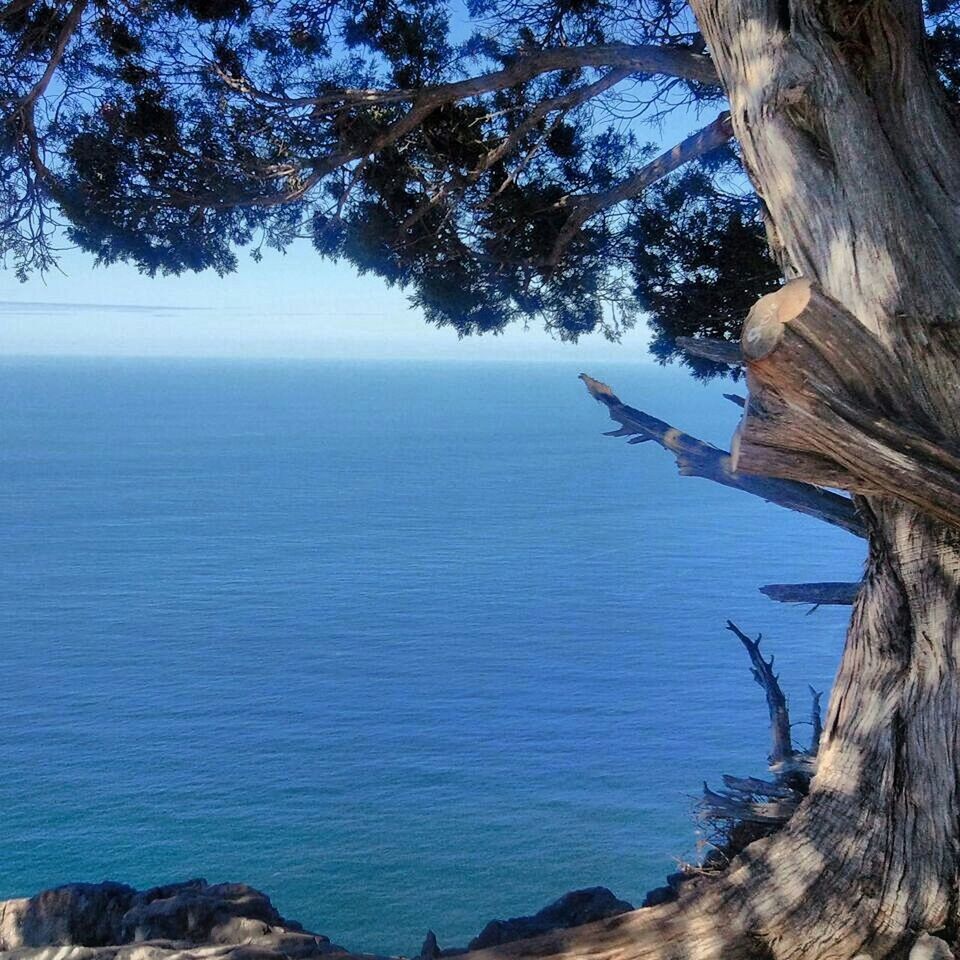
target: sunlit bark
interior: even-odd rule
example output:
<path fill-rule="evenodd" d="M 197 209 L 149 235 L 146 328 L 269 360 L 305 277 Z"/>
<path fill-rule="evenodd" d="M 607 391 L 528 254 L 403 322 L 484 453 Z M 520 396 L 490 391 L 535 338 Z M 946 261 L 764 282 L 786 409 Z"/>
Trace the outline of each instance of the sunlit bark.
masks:
<path fill-rule="evenodd" d="M 778 960 L 848 960 L 863 951 L 877 958 L 904 956 L 923 930 L 957 939 L 960 853 L 960 531 L 957 525 L 957 452 L 960 447 L 960 144 L 924 58 L 921 4 L 904 0 L 859 4 L 805 0 L 692 0 L 694 8 L 730 100 L 732 123 L 753 182 L 765 206 L 772 240 L 788 273 L 806 280 L 788 322 L 755 314 L 743 341 L 752 400 L 735 454 L 742 467 L 800 481 L 835 484 L 857 492 L 869 533 L 869 565 L 855 607 L 821 742 L 818 770 L 809 795 L 781 833 L 750 846 L 724 878 L 685 893 L 677 904 L 635 913 L 504 951 L 501 955 L 679 960 L 772 957 Z"/>

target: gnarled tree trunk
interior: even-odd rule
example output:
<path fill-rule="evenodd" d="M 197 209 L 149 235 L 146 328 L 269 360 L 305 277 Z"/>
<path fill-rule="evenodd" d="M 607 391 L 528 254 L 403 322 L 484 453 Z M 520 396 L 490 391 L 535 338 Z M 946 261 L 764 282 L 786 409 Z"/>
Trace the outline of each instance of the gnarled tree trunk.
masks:
<path fill-rule="evenodd" d="M 960 672 L 960 533 L 950 480 L 960 435 L 960 192 L 960 144 L 924 57 L 920 4 L 901 0 L 866 3 L 822 2 L 721 2 L 694 3 L 730 96 L 734 123 L 749 171 L 766 207 L 772 237 L 788 270 L 813 282 L 859 329 L 833 322 L 834 336 L 819 346 L 817 369 L 793 371 L 816 401 L 809 403 L 768 369 L 789 336 L 757 350 L 748 368 L 752 401 L 776 411 L 761 430 L 751 430 L 751 410 L 746 414 L 740 440 L 759 434 L 768 448 L 764 470 L 817 482 L 817 462 L 831 462 L 851 475 L 870 529 L 870 558 L 833 694 L 812 794 L 788 827 L 746 868 L 746 925 L 779 958 L 849 958 L 862 949 L 881 957 L 904 947 L 921 931 L 942 931 L 956 939 L 960 864 Z M 926 486 L 915 477 L 928 449 L 948 458 L 943 474 Z M 764 340 L 756 322 L 745 329 L 745 354 Z M 883 437 L 872 431 L 882 424 L 914 434 Z"/>
<path fill-rule="evenodd" d="M 733 125 L 751 178 L 764 204 L 771 240 L 787 274 L 806 281 L 754 310 L 744 341 L 751 397 L 733 454 L 739 470 L 849 488 L 855 493 L 869 533 L 869 565 L 854 611 L 824 730 L 817 774 L 808 797 L 783 832 L 749 847 L 723 879 L 690 891 L 675 905 L 641 911 L 572 932 L 502 949 L 498 956 L 572 956 L 597 958 L 847 960 L 862 951 L 878 958 L 904 956 L 921 931 L 937 932 L 956 944 L 960 921 L 960 495 L 960 141 L 924 55 L 921 4 L 915 0 L 691 0 L 729 97 Z"/>

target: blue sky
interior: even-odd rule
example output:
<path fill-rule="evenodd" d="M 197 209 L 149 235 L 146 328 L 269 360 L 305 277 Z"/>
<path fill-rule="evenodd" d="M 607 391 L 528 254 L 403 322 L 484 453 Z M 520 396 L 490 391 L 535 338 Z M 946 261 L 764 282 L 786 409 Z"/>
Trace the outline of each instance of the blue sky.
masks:
<path fill-rule="evenodd" d="M 575 346 L 554 341 L 534 321 L 526 331 L 519 324 L 503 335 L 459 340 L 453 330 L 428 327 L 420 314 L 410 308 L 402 291 L 392 290 L 376 277 L 358 277 L 350 266 L 321 260 L 306 241 L 282 255 L 268 250 L 259 265 L 242 252 L 238 271 L 222 279 L 211 273 L 150 278 L 125 265 L 94 269 L 91 258 L 78 250 L 64 253 L 61 270 L 20 284 L 10 270 L 0 270 L 0 355 L 173 356 L 262 358 L 548 360 L 647 361 L 646 330 L 638 329 L 626 334 L 621 344 L 609 344 L 600 335 L 588 337 Z"/>

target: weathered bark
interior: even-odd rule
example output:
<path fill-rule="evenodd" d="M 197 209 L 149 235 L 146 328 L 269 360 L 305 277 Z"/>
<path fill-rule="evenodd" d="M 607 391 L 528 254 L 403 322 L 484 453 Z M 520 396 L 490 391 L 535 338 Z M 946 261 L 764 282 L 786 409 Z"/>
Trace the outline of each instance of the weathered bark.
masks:
<path fill-rule="evenodd" d="M 960 679 L 956 667 L 960 643 L 960 532 L 942 521 L 955 519 L 956 449 L 960 434 L 958 321 L 960 309 L 960 145 L 923 55 L 920 4 L 901 0 L 863 4 L 693 0 L 730 98 L 732 117 L 748 169 L 762 198 L 784 262 L 822 293 L 820 343 L 797 350 L 792 386 L 778 392 L 764 362 L 788 351 L 762 349 L 765 336 L 755 332 L 747 379 L 762 405 L 782 400 L 780 422 L 793 439 L 799 422 L 816 442 L 783 445 L 798 456 L 767 463 L 774 473 L 825 482 L 818 464 L 830 465 L 842 487 L 867 493 L 863 508 L 870 516 L 870 563 L 857 603 L 830 705 L 812 792 L 786 829 L 740 867 L 746 929 L 779 958 L 848 958 L 863 949 L 877 957 L 898 952 L 922 929 L 956 934 L 960 832 L 956 811 L 960 778 Z M 798 381 L 808 374 L 820 398 L 808 406 Z M 941 458 L 938 480 L 930 483 L 930 457 Z"/>
<path fill-rule="evenodd" d="M 767 446 L 749 423 L 740 442 L 740 463 L 780 475 L 857 490 L 869 528 L 869 559 L 830 703 L 811 792 L 782 831 L 747 848 L 723 878 L 684 893 L 679 902 L 504 950 L 499 955 L 648 960 L 733 960 L 760 956 L 777 960 L 848 960 L 863 951 L 875 959 L 904 957 L 922 930 L 940 932 L 955 943 L 960 923 L 960 535 L 956 521 L 956 459 L 960 437 L 960 143 L 924 55 L 921 4 L 912 0 L 690 0 L 730 101 L 732 122 L 749 175 L 763 202 L 772 244 L 788 275 L 805 277 L 827 301 L 817 343 L 792 341 L 774 367 L 762 365 L 782 348 L 748 362 L 750 387 L 760 387 L 757 401 L 774 422 Z"/>

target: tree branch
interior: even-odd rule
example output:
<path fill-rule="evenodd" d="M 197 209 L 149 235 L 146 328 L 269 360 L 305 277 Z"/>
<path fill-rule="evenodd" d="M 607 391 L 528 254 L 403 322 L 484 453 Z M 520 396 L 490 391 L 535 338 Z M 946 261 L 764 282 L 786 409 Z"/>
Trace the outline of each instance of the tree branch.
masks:
<path fill-rule="evenodd" d="M 817 518 L 838 526 L 858 536 L 866 536 L 865 527 L 849 498 L 823 490 L 815 486 L 794 481 L 738 475 L 732 470 L 730 454 L 710 444 L 682 432 L 668 424 L 636 409 L 623 404 L 607 385 L 582 374 L 581 378 L 590 394 L 607 408 L 611 418 L 622 426 L 608 436 L 631 436 L 633 443 L 654 440 L 675 456 L 681 475 L 702 477 L 750 493 L 767 501 Z"/>
<path fill-rule="evenodd" d="M 433 196 L 410 215 L 401 227 L 407 231 L 452 193 L 458 193 L 479 181 L 483 174 L 509 154 L 529 132 L 552 113 L 569 110 L 596 97 L 631 75 L 631 68 L 619 68 L 611 71 L 595 82 L 577 87 L 560 96 L 538 103 L 526 118 L 483 157 L 475 168 L 452 184 L 446 184 L 438 189 Z M 505 183 L 497 190 L 502 192 Z"/>
<path fill-rule="evenodd" d="M 359 158 L 378 153 L 418 127 L 435 111 L 446 104 L 515 86 L 544 73 L 584 67 L 615 67 L 604 78 L 535 107 L 536 120 L 530 119 L 529 128 L 554 109 L 577 105 L 599 94 L 635 73 L 666 73 L 706 83 L 719 83 L 708 56 L 680 48 L 612 44 L 593 46 L 557 48 L 522 54 L 501 70 L 460 81 L 414 89 L 380 90 L 340 90 L 318 97 L 289 98 L 260 91 L 214 65 L 210 68 L 231 90 L 288 109 L 311 109 L 316 113 L 335 113 L 347 107 L 411 102 L 409 110 L 378 135 L 361 144 L 343 148 L 313 161 L 303 181 L 290 190 L 224 201 L 217 195 L 175 195 L 172 200 L 179 205 L 198 205 L 213 209 L 254 206 L 278 206 L 298 201 L 331 172 Z M 673 154 L 704 137 L 717 137 L 716 122 L 643 169 L 620 188 L 637 191 L 644 170 L 653 182 L 699 153 L 672 158 Z M 520 137 L 507 136 L 503 151 L 496 147 L 481 164 L 481 175 L 510 149 L 514 140 Z M 606 204 L 605 194 L 576 200 L 600 211 Z M 726 118 L 724 141 L 730 138 L 728 114 Z M 610 192 L 609 204 L 617 202 L 616 190 Z"/>
<path fill-rule="evenodd" d="M 810 753 L 812 757 L 816 757 L 818 753 L 823 730 L 821 705 L 822 691 L 817 691 L 811 686 L 808 687 L 812 698 L 811 711 L 811 723 L 812 727 Z"/>
<path fill-rule="evenodd" d="M 65 20 L 58 36 L 46 68 L 40 79 L 20 103 L 20 109 L 24 111 L 30 111 L 38 99 L 43 95 L 50 83 L 62 59 L 70 40 L 78 28 L 84 11 L 88 4 L 88 0 L 78 0 L 73 5 Z"/>
<path fill-rule="evenodd" d="M 862 584 L 858 582 L 815 582 L 811 583 L 785 584 L 771 584 L 760 587 L 760 592 L 772 600 L 790 603 L 807 603 L 817 605 L 852 605 Z"/>
<path fill-rule="evenodd" d="M 733 133 L 729 111 L 724 111 L 710 124 L 659 156 L 628 178 L 609 190 L 602 193 L 583 195 L 570 198 L 571 212 L 556 240 L 546 265 L 555 266 L 559 263 L 567 247 L 586 222 L 598 213 L 639 195 L 648 187 L 687 163 L 708 153 L 732 139 Z"/>
<path fill-rule="evenodd" d="M 369 106 L 427 99 L 437 103 L 449 103 L 509 88 L 547 73 L 589 67 L 626 67 L 632 73 L 673 76 L 717 87 L 720 82 L 710 57 L 681 47 L 614 43 L 582 46 L 560 47 L 520 53 L 502 69 L 463 80 L 419 88 L 385 90 L 344 88 L 317 96 L 299 97 L 272 94 L 253 87 L 244 79 L 232 76 L 215 66 L 210 69 L 228 86 L 236 92 L 286 109 L 323 108 L 338 109 L 345 106 Z"/>
<path fill-rule="evenodd" d="M 791 737 L 789 715 L 786 698 L 779 684 L 778 677 L 773 671 L 773 655 L 769 660 L 765 660 L 760 652 L 761 634 L 754 642 L 732 622 L 727 620 L 727 629 L 739 639 L 750 657 L 754 679 L 764 689 L 770 717 L 772 741 L 770 759 L 771 765 L 783 763 L 790 760 L 794 754 Z"/>
<path fill-rule="evenodd" d="M 752 794 L 744 794 L 732 789 L 723 794 L 712 790 L 704 782 L 703 789 L 704 796 L 698 805 L 698 813 L 701 818 L 709 820 L 726 820 L 779 826 L 789 820 L 803 798 L 800 794 L 794 791 L 792 797 L 779 799 L 759 800 Z"/>

